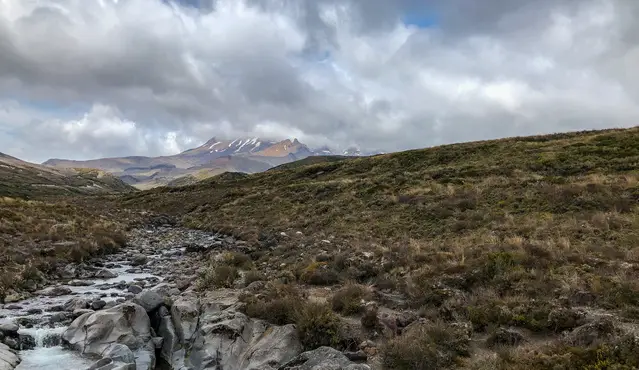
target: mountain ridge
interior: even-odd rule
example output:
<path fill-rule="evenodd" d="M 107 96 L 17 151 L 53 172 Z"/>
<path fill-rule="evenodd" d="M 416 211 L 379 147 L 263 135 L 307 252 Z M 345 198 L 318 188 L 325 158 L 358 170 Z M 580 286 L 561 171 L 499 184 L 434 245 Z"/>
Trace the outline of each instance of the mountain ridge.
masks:
<path fill-rule="evenodd" d="M 55 168 L 93 168 L 108 172 L 127 183 L 140 189 L 144 189 L 173 184 L 190 183 L 195 179 L 204 179 L 225 172 L 237 172 L 252 173 L 261 172 L 280 165 L 304 159 L 311 156 L 321 156 L 334 155 L 334 151 L 325 146 L 314 150 L 302 143 L 296 138 L 278 141 L 257 137 L 249 137 L 230 139 L 225 139 L 214 136 L 203 144 L 174 155 L 153 157 L 145 156 L 130 156 L 101 158 L 88 160 L 70 160 L 53 158 L 43 162 L 44 166 Z M 350 148 L 340 155 L 351 156 L 361 156 L 379 153 L 363 152 L 356 148 Z M 180 177 L 188 177 L 183 181 L 179 181 Z"/>

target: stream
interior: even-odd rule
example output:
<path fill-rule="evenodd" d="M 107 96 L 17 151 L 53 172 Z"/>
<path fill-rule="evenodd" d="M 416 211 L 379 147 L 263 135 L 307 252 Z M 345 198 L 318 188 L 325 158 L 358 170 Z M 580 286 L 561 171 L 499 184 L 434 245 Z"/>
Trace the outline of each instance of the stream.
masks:
<path fill-rule="evenodd" d="M 25 341 L 30 349 L 18 351 L 21 362 L 16 369 L 25 370 L 86 369 L 98 359 L 84 357 L 79 353 L 62 347 L 61 337 L 71 321 L 84 313 L 111 307 L 130 299 L 141 290 L 150 288 L 165 281 L 167 275 L 173 290 L 180 278 L 193 281 L 197 272 L 197 264 L 186 255 L 184 245 L 193 242 L 205 245 L 216 239 L 214 235 L 191 230 L 164 227 L 157 228 L 134 230 L 129 246 L 118 253 L 89 261 L 89 263 L 81 265 L 69 265 L 64 269 L 69 271 L 68 278 L 60 281 L 56 284 L 33 294 L 31 298 L 16 302 L 0 305 L 0 323 L 10 322 L 19 324 L 20 341 Z"/>

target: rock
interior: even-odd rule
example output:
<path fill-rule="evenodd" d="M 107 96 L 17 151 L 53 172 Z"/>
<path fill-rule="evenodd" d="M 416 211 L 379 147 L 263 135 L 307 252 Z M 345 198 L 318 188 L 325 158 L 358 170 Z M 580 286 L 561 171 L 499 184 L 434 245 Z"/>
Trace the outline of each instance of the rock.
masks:
<path fill-rule="evenodd" d="M 8 321 L 6 321 L 0 323 L 0 332 L 6 336 L 14 336 L 18 334 L 19 327 L 16 323 Z"/>
<path fill-rule="evenodd" d="M 113 358 L 114 347 L 121 354 L 129 355 L 122 346 L 126 347 L 134 354 L 137 370 L 152 370 L 155 366 L 155 352 L 151 332 L 150 321 L 143 307 L 132 303 L 124 303 L 112 308 L 91 313 L 87 313 L 77 318 L 62 335 L 62 340 L 75 350 L 81 351 L 85 354 Z"/>
<path fill-rule="evenodd" d="M 36 339 L 29 335 L 20 334 L 22 335 L 19 335 L 19 350 L 31 350 L 35 348 L 36 346 Z"/>
<path fill-rule="evenodd" d="M 72 286 L 90 286 L 95 284 L 91 281 L 79 280 L 73 280 L 69 282 L 68 281 L 67 285 Z"/>
<path fill-rule="evenodd" d="M 7 295 L 4 300 L 6 304 L 19 302 L 23 300 L 28 299 L 31 295 L 25 292 L 20 293 L 14 292 L 8 294 Z"/>
<path fill-rule="evenodd" d="M 91 303 L 91 308 L 94 310 L 99 310 L 105 307 L 106 306 L 106 302 L 103 300 L 96 300 Z"/>
<path fill-rule="evenodd" d="M 131 286 L 130 284 L 127 290 L 127 291 L 133 294 L 137 294 L 141 292 L 142 292 L 143 289 L 140 286 L 132 284 Z"/>
<path fill-rule="evenodd" d="M 353 352 L 346 352 L 342 353 L 351 361 L 358 362 L 366 362 L 368 355 L 362 350 L 359 351 Z"/>
<path fill-rule="evenodd" d="M 70 288 L 65 286 L 54 286 L 56 287 L 51 287 L 46 289 L 41 292 L 42 295 L 44 295 L 52 297 L 56 297 L 71 294 L 72 292 Z"/>
<path fill-rule="evenodd" d="M 14 350 L 20 350 L 19 341 L 17 338 L 9 337 L 8 337 L 4 339 L 4 344 L 5 344 L 10 348 Z"/>
<path fill-rule="evenodd" d="M 585 347 L 589 346 L 596 342 L 609 337 L 619 331 L 616 327 L 611 317 L 604 316 L 597 318 L 593 321 L 576 328 L 565 336 L 564 341 L 572 346 Z"/>
<path fill-rule="evenodd" d="M 119 275 L 118 274 L 106 269 L 101 269 L 96 272 L 95 272 L 94 276 L 95 278 L 104 279 L 110 279 L 115 278 Z"/>
<path fill-rule="evenodd" d="M 4 344 L 0 343 L 0 370 L 11 370 L 15 368 L 20 362 L 20 360 L 16 353 L 12 351 L 9 347 Z"/>
<path fill-rule="evenodd" d="M 42 314 L 43 312 L 43 310 L 39 308 L 31 308 L 27 310 L 27 312 L 28 314 L 33 315 Z"/>
<path fill-rule="evenodd" d="M 49 322 L 52 323 L 58 323 L 66 321 L 68 318 L 67 313 L 65 312 L 56 312 L 49 318 Z"/>
<path fill-rule="evenodd" d="M 138 294 L 133 298 L 133 302 L 143 307 L 147 311 L 145 312 L 150 312 L 156 309 L 161 306 L 164 302 L 164 298 L 159 294 L 156 291 L 148 290 L 142 292 Z"/>
<path fill-rule="evenodd" d="M 171 317 L 162 317 L 158 334 L 164 338 L 161 356 L 176 369 L 185 368 L 201 369 L 216 366 L 221 369 L 230 370 L 253 369 L 273 369 L 295 357 L 302 350 L 294 325 L 273 326 L 263 321 L 251 319 L 232 308 L 221 311 L 220 307 L 227 306 L 214 301 L 205 301 L 204 305 L 192 296 L 183 296 L 177 298 L 171 309 Z M 184 348 L 191 348 L 187 355 Z"/>
<path fill-rule="evenodd" d="M 143 254 L 139 253 L 138 254 L 134 254 L 131 258 L 131 262 L 132 266 L 138 266 L 146 264 L 148 260 L 147 256 Z"/>
<path fill-rule="evenodd" d="M 9 305 L 5 305 L 4 309 L 9 310 L 21 310 L 22 308 L 23 307 L 18 305 L 12 304 L 7 304 Z"/>
<path fill-rule="evenodd" d="M 110 358 L 103 358 L 92 365 L 85 370 L 136 370 L 135 364 L 118 362 Z"/>
<path fill-rule="evenodd" d="M 190 287 L 191 285 L 192 280 L 190 279 L 178 279 L 176 283 L 176 287 L 181 291 L 183 291 Z"/>
<path fill-rule="evenodd" d="M 500 345 L 512 346 L 516 346 L 525 341 L 525 339 L 522 334 L 516 331 L 510 329 L 502 328 L 498 328 L 495 332 L 490 335 L 486 342 L 489 347 L 492 347 Z"/>
<path fill-rule="evenodd" d="M 74 319 L 75 319 L 87 313 L 91 313 L 95 312 L 94 310 L 90 309 L 76 309 L 78 310 L 74 310 L 72 314 L 73 318 Z"/>
<path fill-rule="evenodd" d="M 349 360 L 346 356 L 339 351 L 329 347 L 321 347 L 312 351 L 304 352 L 279 368 L 279 370 L 370 370 L 369 365 L 355 364 Z"/>
<path fill-rule="evenodd" d="M 79 297 L 75 297 L 65 302 L 63 307 L 65 311 L 72 312 L 79 309 L 85 309 L 89 307 L 90 303 L 88 299 L 83 298 Z"/>

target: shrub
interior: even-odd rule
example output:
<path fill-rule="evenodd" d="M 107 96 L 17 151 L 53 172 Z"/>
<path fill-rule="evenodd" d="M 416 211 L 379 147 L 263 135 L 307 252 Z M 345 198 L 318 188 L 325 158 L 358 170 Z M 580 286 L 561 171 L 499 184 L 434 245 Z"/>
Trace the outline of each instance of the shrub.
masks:
<path fill-rule="evenodd" d="M 248 269 L 252 267 L 252 262 L 251 257 L 243 253 L 235 252 L 226 252 L 222 257 L 222 263 L 229 266 L 242 269 Z"/>
<path fill-rule="evenodd" d="M 396 370 L 424 370 L 444 368 L 453 365 L 458 358 L 469 355 L 469 336 L 462 328 L 455 326 L 450 326 L 440 323 L 430 323 L 428 324 L 418 324 L 410 328 L 404 335 L 392 339 L 382 347 L 381 357 L 384 368 Z"/>
<path fill-rule="evenodd" d="M 208 268 L 201 274 L 197 284 L 197 289 L 202 290 L 212 288 L 231 288 L 235 280 L 239 277 L 238 271 L 235 267 L 223 265 L 211 266 Z"/>
<path fill-rule="evenodd" d="M 333 296 L 331 301 L 332 309 L 335 311 L 348 315 L 358 314 L 362 312 L 364 307 L 361 301 L 369 295 L 366 288 L 360 285 L 352 284 L 344 287 L 337 291 Z"/>
<path fill-rule="evenodd" d="M 308 303 L 299 308 L 295 314 L 295 322 L 300 339 L 305 348 L 309 350 L 324 346 L 336 347 L 340 347 L 344 341 L 344 337 L 342 329 L 343 325 L 340 318 L 332 311 L 328 305 L 316 303 Z"/>
<path fill-rule="evenodd" d="M 320 262 L 314 262 L 309 265 L 301 272 L 300 277 L 301 281 L 308 284 L 315 285 L 333 285 L 339 283 L 339 277 L 336 271 L 329 269 L 326 263 Z"/>
<path fill-rule="evenodd" d="M 256 281 L 263 281 L 266 279 L 264 275 L 258 271 L 252 270 L 248 271 L 244 274 L 244 282 L 245 286 L 247 286 Z"/>
<path fill-rule="evenodd" d="M 379 322 L 378 315 L 379 311 L 377 307 L 372 307 L 365 310 L 360 320 L 362 327 L 371 330 L 380 329 L 381 327 L 380 320 Z"/>
<path fill-rule="evenodd" d="M 304 303 L 304 298 L 297 288 L 291 285 L 285 284 L 272 284 L 267 287 L 265 293 L 258 296 L 252 295 L 244 295 L 240 298 L 245 304 L 244 311 L 248 316 L 258 318 L 269 322 L 276 325 L 282 325 L 295 323 L 296 313 Z"/>

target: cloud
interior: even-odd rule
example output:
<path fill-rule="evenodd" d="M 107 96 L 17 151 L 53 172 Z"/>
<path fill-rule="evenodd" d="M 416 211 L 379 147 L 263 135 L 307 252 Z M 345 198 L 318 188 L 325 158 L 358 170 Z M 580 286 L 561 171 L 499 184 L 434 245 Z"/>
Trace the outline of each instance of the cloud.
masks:
<path fill-rule="evenodd" d="M 219 0 L 215 1 L 111 0 L 0 0 L 0 108 L 0 142 L 9 153 L 38 161 L 51 157 L 87 158 L 105 156 L 170 154 L 196 145 L 214 136 L 269 136 L 274 139 L 295 136 L 309 144 L 399 150 L 459 141 L 572 130 L 636 125 L 639 114 L 639 46 L 638 5 L 628 0 L 542 0 L 533 3 L 521 0 L 467 0 L 299 0 Z"/>

